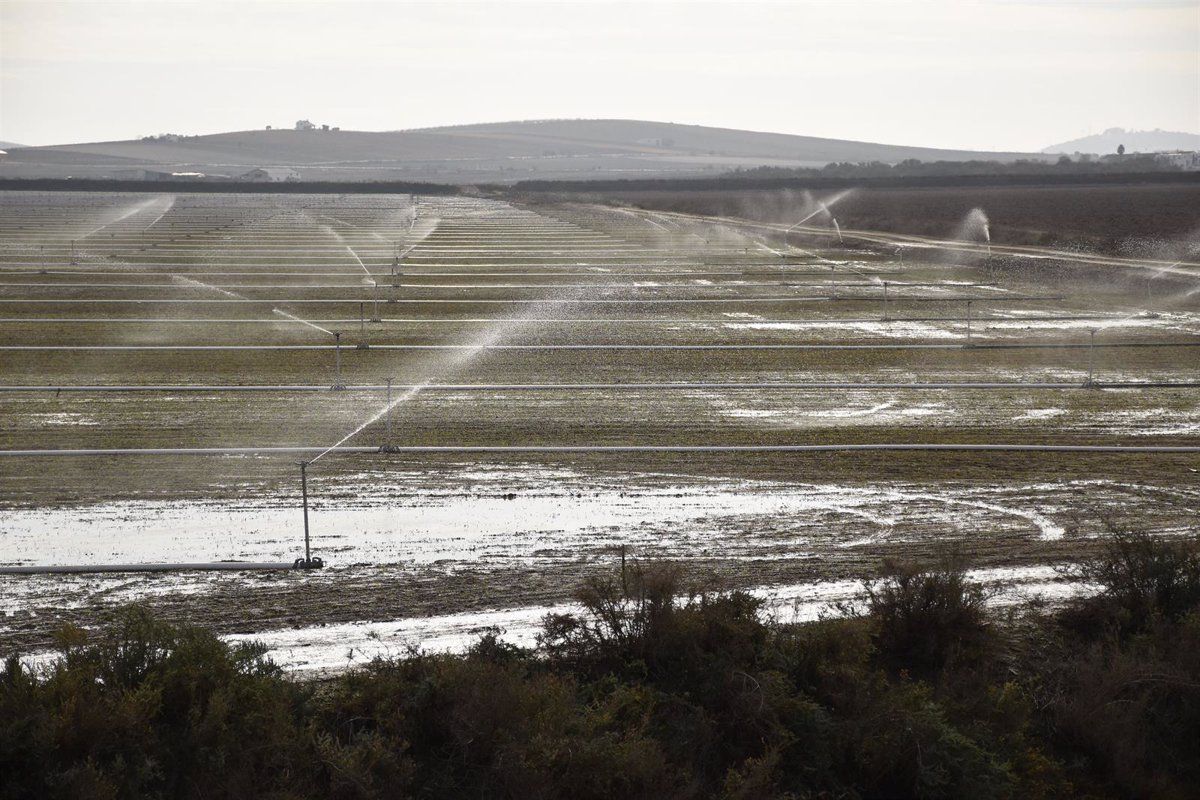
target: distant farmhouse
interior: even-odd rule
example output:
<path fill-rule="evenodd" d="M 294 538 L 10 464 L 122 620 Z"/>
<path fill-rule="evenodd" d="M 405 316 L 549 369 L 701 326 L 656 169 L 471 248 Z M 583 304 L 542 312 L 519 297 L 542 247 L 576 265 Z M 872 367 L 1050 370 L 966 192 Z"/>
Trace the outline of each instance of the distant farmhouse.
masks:
<path fill-rule="evenodd" d="M 314 131 L 319 130 L 323 132 L 335 132 L 340 131 L 340 127 L 326 124 L 317 125 L 306 119 L 296 121 L 294 128 L 297 131 Z M 271 130 L 271 126 L 267 126 L 267 130 Z"/>
<path fill-rule="evenodd" d="M 153 181 L 190 181 L 203 180 L 208 176 L 201 172 L 178 172 L 150 169 L 137 168 L 133 169 L 119 170 L 113 173 L 113 177 L 120 180 Z"/>
<path fill-rule="evenodd" d="M 265 167 L 252 169 L 238 176 L 238 180 L 254 182 L 300 182 L 300 175 L 295 169 L 284 167 Z"/>
<path fill-rule="evenodd" d="M 1177 151 L 1175 152 L 1161 152 L 1155 154 L 1155 160 L 1186 171 L 1200 171 L 1200 151 Z"/>

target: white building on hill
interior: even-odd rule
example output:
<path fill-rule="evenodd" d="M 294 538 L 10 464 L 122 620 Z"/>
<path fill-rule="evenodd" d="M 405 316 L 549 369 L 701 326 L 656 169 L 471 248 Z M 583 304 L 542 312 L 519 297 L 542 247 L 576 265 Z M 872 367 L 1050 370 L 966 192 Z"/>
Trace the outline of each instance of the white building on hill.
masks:
<path fill-rule="evenodd" d="M 257 182 L 297 182 L 301 179 L 299 173 L 294 169 L 286 167 L 269 167 L 265 168 L 255 168 L 237 177 L 239 180 Z"/>

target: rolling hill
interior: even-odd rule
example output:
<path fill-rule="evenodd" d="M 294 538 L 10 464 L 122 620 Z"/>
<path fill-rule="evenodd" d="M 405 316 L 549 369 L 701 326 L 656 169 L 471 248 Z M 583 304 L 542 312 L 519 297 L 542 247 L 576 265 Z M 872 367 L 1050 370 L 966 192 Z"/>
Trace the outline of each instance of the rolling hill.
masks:
<path fill-rule="evenodd" d="M 1108 154 L 1115 153 L 1119 145 L 1124 145 L 1127 153 L 1148 153 L 1170 151 L 1189 151 L 1200 150 L 1200 134 L 1157 130 L 1149 131 L 1130 131 L 1120 128 L 1110 128 L 1102 133 L 1088 136 L 1051 146 L 1043 150 L 1044 153 L 1077 153 Z"/>
<path fill-rule="evenodd" d="M 568 179 L 710 175 L 740 167 L 774 166 L 820 166 L 833 161 L 947 160 L 1045 158 L 1034 154 L 946 150 L 667 123 L 624 120 L 549 120 L 482 124 L 388 132 L 263 130 L 16 149 L 0 165 L 0 176 L 19 177 L 124 177 L 142 170 L 193 171 L 234 176 L 258 166 L 290 166 L 306 179 L 353 180 L 429 180 L 443 182 L 508 182 L 530 178 Z"/>

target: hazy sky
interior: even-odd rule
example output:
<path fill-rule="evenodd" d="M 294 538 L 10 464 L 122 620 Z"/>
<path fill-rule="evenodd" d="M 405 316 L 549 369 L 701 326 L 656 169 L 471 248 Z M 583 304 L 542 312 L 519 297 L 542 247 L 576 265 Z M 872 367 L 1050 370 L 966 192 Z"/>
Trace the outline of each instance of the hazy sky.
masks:
<path fill-rule="evenodd" d="M 1181 2 L 1018 2 L 1014 0 L 894 2 L 457 3 L 285 2 L 276 0 L 95 2 L 0 0 L 0 140 L 37 144 L 128 138 L 162 132 L 197 133 L 288 125 L 302 117 L 351 129 L 384 130 L 512 119 L 615 117 L 670 121 L 906 144 L 979 149 L 1030 150 L 1111 127 L 1200 131 L 1200 0 Z"/>

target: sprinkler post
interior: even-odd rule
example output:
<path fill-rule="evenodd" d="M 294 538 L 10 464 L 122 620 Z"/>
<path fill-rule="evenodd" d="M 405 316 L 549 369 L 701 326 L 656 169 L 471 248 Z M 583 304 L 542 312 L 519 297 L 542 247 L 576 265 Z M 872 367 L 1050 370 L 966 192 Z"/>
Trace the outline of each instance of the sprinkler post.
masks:
<path fill-rule="evenodd" d="M 344 390 L 346 387 L 342 381 L 341 372 L 341 355 L 340 332 L 334 332 L 335 342 L 335 370 L 334 381 L 332 387 L 335 390 Z"/>
<path fill-rule="evenodd" d="M 379 451 L 386 453 L 397 451 L 392 443 L 392 385 L 393 379 L 389 377 L 386 381 L 386 399 L 384 419 L 385 423 L 385 435 L 384 442 Z"/>
<path fill-rule="evenodd" d="M 882 308 L 881 321 L 888 321 L 888 281 L 881 281 L 883 293 L 882 302 Z"/>
<path fill-rule="evenodd" d="M 356 349 L 364 350 L 369 348 L 369 344 L 367 338 L 367 334 L 365 312 L 365 303 L 360 301 L 360 342 L 357 344 Z"/>
<path fill-rule="evenodd" d="M 293 564 L 294 569 L 318 569 L 324 566 L 322 558 L 311 558 L 310 534 L 307 495 L 307 481 L 306 470 L 309 462 L 300 461 L 299 465 L 301 473 L 302 487 L 302 501 L 304 528 L 304 557 L 296 559 Z"/>
<path fill-rule="evenodd" d="M 969 348 L 972 344 L 972 332 L 971 323 L 972 301 L 967 299 L 966 304 L 966 327 L 967 345 Z"/>
<path fill-rule="evenodd" d="M 1084 385 L 1086 387 L 1095 387 L 1094 377 L 1095 359 L 1095 337 L 1097 330 L 1093 328 L 1090 332 L 1090 339 L 1088 351 L 1088 375 Z"/>

